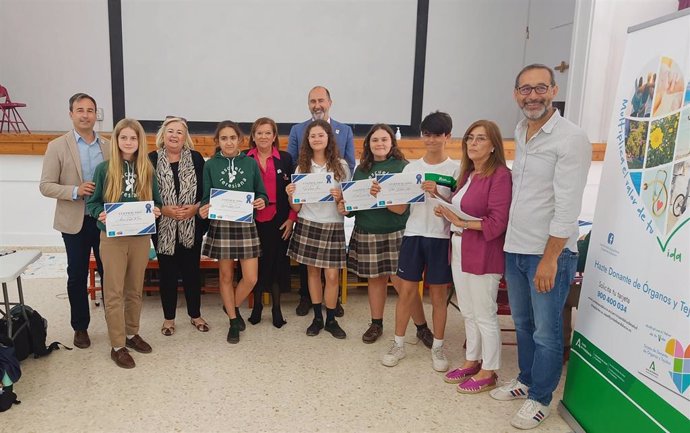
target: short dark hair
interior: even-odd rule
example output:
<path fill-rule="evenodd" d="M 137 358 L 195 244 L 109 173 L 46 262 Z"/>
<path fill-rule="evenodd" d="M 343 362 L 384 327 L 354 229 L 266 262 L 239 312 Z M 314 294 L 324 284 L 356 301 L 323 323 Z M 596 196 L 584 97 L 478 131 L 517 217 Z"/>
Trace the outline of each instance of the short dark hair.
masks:
<path fill-rule="evenodd" d="M 450 115 L 444 112 L 436 111 L 427 115 L 422 121 L 420 127 L 421 132 L 424 133 L 449 135 L 451 133 L 453 125 Z"/>
<path fill-rule="evenodd" d="M 72 112 L 74 103 L 79 101 L 83 99 L 89 99 L 94 104 L 94 108 L 97 108 L 97 104 L 94 98 L 86 93 L 81 93 L 81 92 L 73 95 L 69 100 L 69 111 Z"/>
<path fill-rule="evenodd" d="M 554 72 L 551 68 L 543 64 L 534 63 L 536 64 L 531 64 L 524 67 L 517 75 L 515 79 L 515 89 L 519 88 L 519 80 L 522 74 L 528 71 L 536 69 L 540 69 L 547 70 L 550 76 L 550 85 L 552 86 L 556 85 Z"/>

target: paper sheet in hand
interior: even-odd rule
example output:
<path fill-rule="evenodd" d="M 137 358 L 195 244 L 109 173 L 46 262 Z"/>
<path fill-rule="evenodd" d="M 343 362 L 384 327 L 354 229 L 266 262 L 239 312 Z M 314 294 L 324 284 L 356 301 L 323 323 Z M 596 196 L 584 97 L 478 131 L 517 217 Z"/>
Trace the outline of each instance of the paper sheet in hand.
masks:
<path fill-rule="evenodd" d="M 209 219 L 231 221 L 247 223 L 253 223 L 253 209 L 254 192 L 248 192 L 229 190 L 211 188 L 209 216 Z"/>
<path fill-rule="evenodd" d="M 156 233 L 155 216 L 153 212 L 154 206 L 154 201 L 136 201 L 132 202 L 105 203 L 104 208 L 106 215 L 106 233 L 107 237 L 117 237 L 124 236 L 143 235 Z"/>
<path fill-rule="evenodd" d="M 346 182 L 342 182 L 341 185 L 343 196 L 345 203 L 345 210 L 349 212 L 350 211 L 377 209 L 377 197 L 371 195 L 370 193 L 371 187 L 373 183 L 373 179 L 365 179 L 363 180 Z"/>
<path fill-rule="evenodd" d="M 334 202 L 334 199 L 329 190 L 337 186 L 334 179 L 334 175 L 331 171 L 324 173 L 292 174 L 291 181 L 296 188 L 293 194 L 293 204 L 299 204 L 325 202 Z"/>
<path fill-rule="evenodd" d="M 425 194 L 421 187 L 424 177 L 424 173 L 404 173 L 400 173 L 381 175 L 376 178 L 382 189 L 377 196 L 379 206 L 393 205 L 400 204 L 421 203 L 425 202 Z"/>
<path fill-rule="evenodd" d="M 429 200 L 434 206 L 439 205 L 443 206 L 451 211 L 462 220 L 471 221 L 481 221 L 481 219 L 470 215 L 462 211 L 460 208 L 453 205 L 435 197 L 430 197 Z"/>

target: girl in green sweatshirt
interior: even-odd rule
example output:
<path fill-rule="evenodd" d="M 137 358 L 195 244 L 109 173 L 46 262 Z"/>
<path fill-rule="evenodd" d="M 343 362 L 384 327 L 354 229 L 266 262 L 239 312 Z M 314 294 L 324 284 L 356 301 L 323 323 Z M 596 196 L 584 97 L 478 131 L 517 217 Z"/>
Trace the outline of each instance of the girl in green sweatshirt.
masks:
<path fill-rule="evenodd" d="M 239 333 L 247 327 L 240 315 L 238 306 L 245 300 L 257 282 L 258 276 L 258 258 L 261 254 L 260 242 L 254 220 L 250 223 L 212 219 L 201 254 L 219 260 L 219 284 L 225 310 L 231 320 L 227 338 L 228 343 L 235 344 L 239 342 Z M 214 217 L 210 204 L 211 188 L 254 193 L 253 209 L 260 210 L 266 207 L 268 199 L 256 160 L 240 152 L 240 146 L 243 141 L 243 135 L 238 125 L 230 120 L 218 123 L 214 136 L 214 140 L 218 147 L 215 155 L 205 163 L 203 174 L 204 193 L 199 212 L 202 218 Z M 239 260 L 243 276 L 233 291 L 234 259 Z"/>

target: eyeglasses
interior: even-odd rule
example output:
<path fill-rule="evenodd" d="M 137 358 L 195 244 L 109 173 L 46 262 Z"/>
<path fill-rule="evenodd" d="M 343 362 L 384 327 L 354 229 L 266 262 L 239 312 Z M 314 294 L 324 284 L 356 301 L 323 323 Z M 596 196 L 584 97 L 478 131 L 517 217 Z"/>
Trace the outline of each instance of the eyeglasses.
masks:
<path fill-rule="evenodd" d="M 165 118 L 165 120 L 174 119 L 179 119 L 185 123 L 187 123 L 187 119 L 183 117 L 180 116 L 168 115 Z"/>
<path fill-rule="evenodd" d="M 471 135 L 467 135 L 469 136 L 464 137 L 464 141 L 468 144 L 472 143 L 473 142 L 478 144 L 482 144 L 488 141 L 488 137 L 481 135 L 475 136 Z"/>
<path fill-rule="evenodd" d="M 548 91 L 551 86 L 543 84 L 539 84 L 536 86 L 525 85 L 517 88 L 518 94 L 525 96 L 529 95 L 534 90 L 538 94 L 544 94 Z"/>

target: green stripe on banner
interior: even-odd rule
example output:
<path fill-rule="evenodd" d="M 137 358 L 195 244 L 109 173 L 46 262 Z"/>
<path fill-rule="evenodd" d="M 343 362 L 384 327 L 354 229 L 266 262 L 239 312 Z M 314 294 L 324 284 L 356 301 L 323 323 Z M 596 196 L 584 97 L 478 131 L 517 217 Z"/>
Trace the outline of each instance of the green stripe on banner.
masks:
<path fill-rule="evenodd" d="M 589 433 L 606 432 L 689 432 L 690 420 L 663 399 L 633 375 L 579 333 L 575 332 L 573 339 L 572 352 L 568 366 L 567 379 L 564 392 L 563 403 L 580 425 Z"/>

